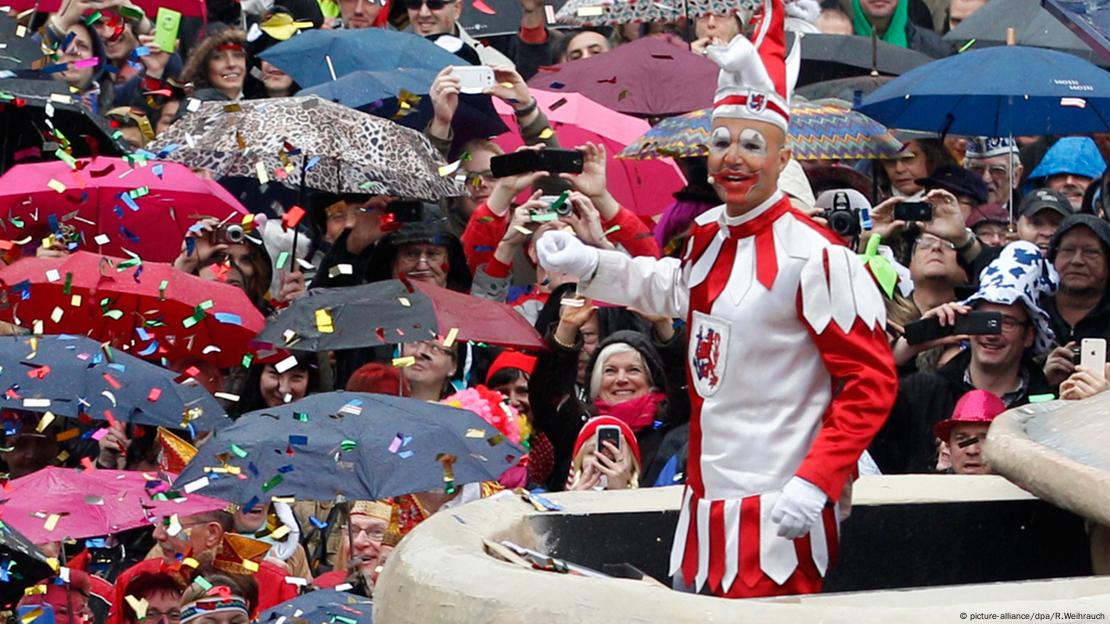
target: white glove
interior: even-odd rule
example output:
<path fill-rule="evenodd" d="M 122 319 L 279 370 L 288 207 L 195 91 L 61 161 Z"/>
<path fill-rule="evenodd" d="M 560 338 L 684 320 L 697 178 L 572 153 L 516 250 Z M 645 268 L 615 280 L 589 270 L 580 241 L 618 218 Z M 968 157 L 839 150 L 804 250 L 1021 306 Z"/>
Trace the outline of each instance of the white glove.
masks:
<path fill-rule="evenodd" d="M 282 541 L 274 540 L 268 555 L 284 561 L 289 559 L 295 552 L 300 540 L 300 528 L 292 509 L 288 504 L 274 501 L 273 508 L 280 521 L 291 530 Z"/>
<path fill-rule="evenodd" d="M 587 245 L 571 233 L 563 231 L 552 230 L 543 234 L 535 246 L 540 264 L 547 270 L 568 274 L 581 279 L 590 278 L 596 270 L 599 262 L 599 254 L 597 249 Z"/>
<path fill-rule="evenodd" d="M 779 525 L 777 536 L 792 540 L 807 534 L 818 519 L 828 499 L 825 493 L 810 482 L 795 476 L 785 485 L 780 496 L 771 511 L 771 520 Z"/>

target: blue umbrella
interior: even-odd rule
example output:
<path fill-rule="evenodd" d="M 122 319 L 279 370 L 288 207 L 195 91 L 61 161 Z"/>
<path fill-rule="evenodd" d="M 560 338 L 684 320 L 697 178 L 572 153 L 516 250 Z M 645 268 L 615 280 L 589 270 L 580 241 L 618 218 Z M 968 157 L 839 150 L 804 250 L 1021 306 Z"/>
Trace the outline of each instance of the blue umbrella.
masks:
<path fill-rule="evenodd" d="M 1003 46 L 968 52 L 925 64 L 887 83 L 864 98 L 857 110 L 888 127 L 972 136 L 1060 135 L 1110 131 L 1110 75 L 1093 64 L 1066 53 L 1022 46 Z"/>
<path fill-rule="evenodd" d="M 376 28 L 352 30 L 310 30 L 273 46 L 259 56 L 286 72 L 303 88 L 313 87 L 357 71 L 392 72 L 404 69 L 424 69 L 436 72 L 449 65 L 465 65 L 464 61 L 420 36 Z"/>
<path fill-rule="evenodd" d="M 403 90 L 415 94 L 426 94 L 439 71 L 423 68 L 398 68 L 378 71 L 359 70 L 340 76 L 337 80 L 325 82 L 302 90 L 297 95 L 316 95 L 324 99 L 333 101 L 355 109 L 363 110 L 375 103 L 381 104 L 383 100 L 399 96 Z"/>
<path fill-rule="evenodd" d="M 350 593 L 337 591 L 332 589 L 322 589 L 307 593 L 263 611 L 258 618 L 257 623 L 268 624 L 280 618 L 292 622 L 304 621 L 308 624 L 372 624 L 372 603 L 370 599 Z"/>

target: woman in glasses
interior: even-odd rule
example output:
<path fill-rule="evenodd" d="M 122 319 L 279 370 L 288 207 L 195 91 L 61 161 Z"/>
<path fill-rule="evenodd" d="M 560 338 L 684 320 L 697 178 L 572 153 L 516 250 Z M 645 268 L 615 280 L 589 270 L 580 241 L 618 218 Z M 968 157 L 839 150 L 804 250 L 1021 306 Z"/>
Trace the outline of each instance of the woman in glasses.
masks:
<path fill-rule="evenodd" d="M 140 604 L 146 600 L 146 610 L 142 617 L 136 612 L 131 601 L 124 604 L 123 617 L 125 624 L 179 624 L 181 620 L 181 612 L 180 601 L 186 586 L 179 577 L 163 572 L 150 572 L 137 575 L 121 589 L 126 596 L 131 596 Z"/>

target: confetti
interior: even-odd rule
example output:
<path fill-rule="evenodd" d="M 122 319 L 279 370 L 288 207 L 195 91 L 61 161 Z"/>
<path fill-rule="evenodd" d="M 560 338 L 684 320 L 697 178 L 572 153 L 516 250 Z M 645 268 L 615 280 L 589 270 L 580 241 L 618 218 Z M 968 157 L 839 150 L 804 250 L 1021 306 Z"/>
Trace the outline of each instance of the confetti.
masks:
<path fill-rule="evenodd" d="M 256 176 L 260 185 L 268 184 L 270 180 L 268 174 L 266 167 L 264 162 L 258 161 L 255 166 L 255 170 Z"/>
<path fill-rule="evenodd" d="M 390 453 L 397 453 L 400 449 L 404 442 L 404 435 L 398 432 L 388 448 Z"/>
<path fill-rule="evenodd" d="M 151 402 L 157 402 L 161 396 L 162 392 L 161 388 L 151 388 L 146 399 Z"/>
<path fill-rule="evenodd" d="M 486 435 L 486 430 L 478 428 L 468 428 L 465 437 L 470 438 L 484 438 Z"/>
<path fill-rule="evenodd" d="M 321 333 L 334 333 L 333 319 L 328 309 L 319 309 L 315 311 L 315 320 L 317 330 Z"/>
<path fill-rule="evenodd" d="M 458 336 L 459 332 L 458 328 L 451 328 L 443 342 L 443 346 L 446 348 L 451 348 L 454 344 Z"/>
<path fill-rule="evenodd" d="M 299 363 L 294 355 L 289 355 L 289 356 L 277 363 L 275 366 L 276 371 L 281 374 L 294 367 Z"/>
<path fill-rule="evenodd" d="M 243 559 L 242 564 L 245 569 L 252 573 L 258 572 L 259 568 L 259 564 L 251 560 L 247 559 Z"/>
<path fill-rule="evenodd" d="M 271 532 L 269 536 L 271 538 L 280 540 L 286 536 L 290 531 L 289 527 L 285 525 L 282 525 Z"/>
<path fill-rule="evenodd" d="M 44 523 L 44 530 L 48 532 L 54 531 L 61 516 L 58 514 L 50 514 Z"/>
<path fill-rule="evenodd" d="M 415 364 L 415 357 L 411 356 L 406 356 L 402 357 L 393 358 L 392 363 L 393 367 L 401 368 L 405 368 L 414 364 Z"/>
<path fill-rule="evenodd" d="M 137 599 L 131 595 L 126 595 L 125 599 L 134 612 L 136 617 L 137 621 L 141 621 L 145 619 L 149 605 L 148 599 L 144 598 Z"/>
<path fill-rule="evenodd" d="M 48 426 L 55 420 L 55 416 L 52 412 L 48 411 L 41 416 L 35 429 L 37 433 L 43 433 Z M 46 407 L 50 405 L 50 399 L 43 399 L 40 401 L 44 401 L 47 403 L 42 407 Z M 23 403 L 25 407 L 28 407 L 28 403 L 32 399 L 25 399 Z"/>
<path fill-rule="evenodd" d="M 186 493 L 192 493 L 209 485 L 208 477 L 205 476 L 190 482 L 184 485 L 183 490 Z"/>
<path fill-rule="evenodd" d="M 296 228 L 306 214 L 305 210 L 299 206 L 294 206 L 282 215 L 282 225 L 285 230 Z"/>
<path fill-rule="evenodd" d="M 548 4 L 544 6 L 545 15 L 547 24 L 554 24 L 556 21 L 555 11 L 553 6 Z"/>
<path fill-rule="evenodd" d="M 60 194 L 66 192 L 66 186 L 58 180 L 51 178 L 47 183 L 47 187 L 55 191 Z"/>

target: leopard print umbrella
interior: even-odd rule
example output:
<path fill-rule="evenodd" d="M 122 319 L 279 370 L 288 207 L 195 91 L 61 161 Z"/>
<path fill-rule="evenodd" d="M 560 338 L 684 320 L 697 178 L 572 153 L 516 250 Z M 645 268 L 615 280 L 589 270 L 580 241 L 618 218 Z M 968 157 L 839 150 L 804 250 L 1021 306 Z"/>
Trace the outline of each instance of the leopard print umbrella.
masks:
<path fill-rule="evenodd" d="M 431 200 L 461 195 L 464 189 L 426 137 L 405 127 L 314 96 L 240 101 L 189 102 L 190 112 L 171 126 L 148 150 L 158 154 L 160 158 L 211 171 L 218 176 L 257 177 L 262 184 L 275 180 L 295 188 L 303 184 L 306 188 L 337 193 L 379 194 Z"/>

